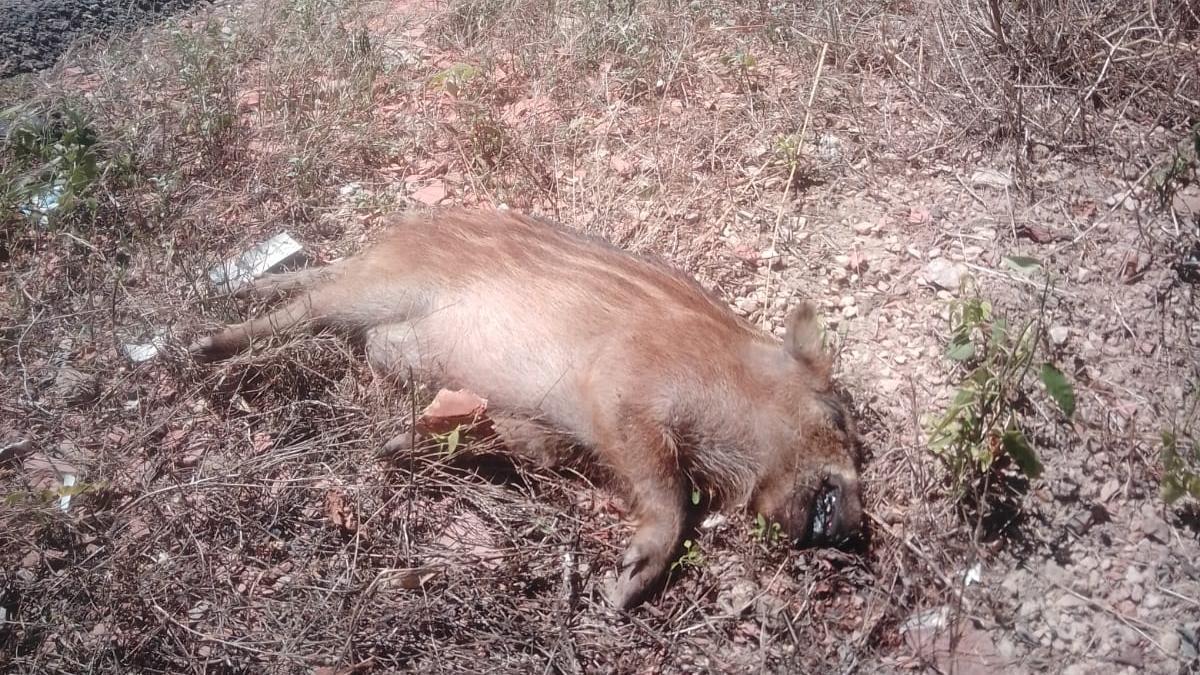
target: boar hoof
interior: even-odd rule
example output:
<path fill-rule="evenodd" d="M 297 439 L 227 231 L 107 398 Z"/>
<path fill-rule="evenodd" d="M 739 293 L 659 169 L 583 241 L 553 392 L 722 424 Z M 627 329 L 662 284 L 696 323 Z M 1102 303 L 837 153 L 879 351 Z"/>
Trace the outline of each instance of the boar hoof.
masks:
<path fill-rule="evenodd" d="M 396 455 L 411 452 L 414 447 L 414 441 L 412 431 L 405 431 L 398 434 L 385 443 L 380 450 L 380 455 Z"/>
<path fill-rule="evenodd" d="M 220 354 L 217 353 L 216 343 L 211 336 L 207 336 L 194 341 L 188 348 L 189 355 L 194 359 L 202 362 L 218 360 Z"/>
<path fill-rule="evenodd" d="M 618 577 L 610 596 L 610 604 L 617 609 L 628 610 L 641 603 L 649 593 L 664 570 L 664 565 L 658 559 L 665 556 L 654 552 L 644 551 L 636 542 L 628 548 L 623 557 L 618 572 Z"/>

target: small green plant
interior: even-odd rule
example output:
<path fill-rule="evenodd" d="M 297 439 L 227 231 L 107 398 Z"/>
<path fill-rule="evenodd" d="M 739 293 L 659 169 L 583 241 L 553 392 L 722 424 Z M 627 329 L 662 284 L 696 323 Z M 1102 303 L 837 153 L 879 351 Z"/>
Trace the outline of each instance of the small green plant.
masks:
<path fill-rule="evenodd" d="M 1185 497 L 1200 502 L 1200 442 L 1194 433 L 1197 414 L 1200 410 L 1200 390 L 1191 397 L 1189 410 L 1182 423 L 1173 424 L 1171 428 L 1162 430 L 1161 439 L 1161 456 L 1163 467 L 1161 483 L 1161 493 L 1165 502 L 1170 505 Z"/>
<path fill-rule="evenodd" d="M 1197 123 L 1190 131 L 1184 142 L 1174 149 L 1172 157 L 1150 176 L 1151 187 L 1156 197 L 1159 208 L 1169 208 L 1176 192 L 1200 179 L 1200 123 Z"/>
<path fill-rule="evenodd" d="M 768 521 L 762 513 L 758 513 L 751 530 L 751 534 L 755 540 L 772 544 L 776 543 L 782 535 L 782 529 L 780 523 L 773 521 Z"/>
<path fill-rule="evenodd" d="M 1182 439 L 1176 436 L 1174 432 L 1164 431 L 1162 435 L 1162 458 L 1164 470 L 1161 487 L 1163 499 L 1167 504 L 1173 504 L 1186 495 L 1200 502 L 1200 444 L 1194 440 Z"/>
<path fill-rule="evenodd" d="M 228 153 L 236 151 L 241 146 L 235 140 L 239 132 L 237 121 L 237 72 L 243 38 L 239 33 L 230 31 L 216 21 L 208 21 L 201 32 L 173 31 L 176 65 L 184 91 L 179 94 L 182 107 L 180 122 L 185 133 L 198 141 L 204 157 L 218 166 Z"/>
<path fill-rule="evenodd" d="M 456 97 L 462 97 L 467 90 L 468 85 L 472 83 L 479 75 L 479 70 L 470 64 L 458 63 L 435 74 L 430 80 L 433 85 L 442 87 L 446 92 Z"/>
<path fill-rule="evenodd" d="M 95 210 L 97 202 L 93 195 L 94 188 L 101 175 L 101 166 L 97 151 L 98 137 L 87 114 L 70 104 L 61 103 L 53 109 L 35 112 L 22 107 L 11 108 L 0 114 L 0 118 L 11 123 L 4 146 L 13 160 L 0 177 L 0 205 L 6 210 L 18 210 L 43 226 L 81 210 Z"/>
<path fill-rule="evenodd" d="M 739 49 L 731 53 L 722 56 L 721 61 L 730 70 L 732 75 L 737 81 L 743 93 L 753 92 L 761 88 L 759 80 L 758 59 L 751 53 L 743 49 Z"/>
<path fill-rule="evenodd" d="M 451 430 L 443 434 L 431 434 L 431 436 L 436 442 L 441 453 L 448 459 L 453 457 L 460 446 L 462 429 L 462 425 L 458 425 Z"/>
<path fill-rule="evenodd" d="M 727 66 L 735 68 L 743 72 L 750 72 L 757 67 L 757 59 L 750 53 L 742 49 L 739 49 L 731 53 L 727 54 L 722 57 L 722 62 Z"/>
<path fill-rule="evenodd" d="M 976 293 L 964 291 L 963 297 L 952 305 L 950 314 L 951 334 L 945 356 L 963 367 L 966 372 L 947 410 L 934 421 L 929 436 L 929 447 L 946 465 L 960 495 L 970 486 L 991 475 L 999 459 L 1008 456 L 1023 474 L 1034 480 L 1041 475 L 1043 467 L 1023 428 L 1019 409 L 1028 398 L 1030 380 L 1043 340 L 1043 327 L 1039 316 L 1012 325 L 1007 318 L 995 315 L 992 305 Z M 1043 359 L 1037 371 L 1046 391 L 1066 418 L 1073 418 L 1075 403 L 1073 387 L 1062 372 L 1050 361 Z M 1025 258 L 1009 258 L 1008 265 L 1021 272 L 1037 268 L 1037 261 Z"/>
<path fill-rule="evenodd" d="M 776 155 L 779 160 L 783 162 L 790 172 L 794 172 L 801 160 L 802 147 L 802 140 L 799 134 L 787 134 L 776 139 L 775 146 Z"/>
<path fill-rule="evenodd" d="M 582 38 L 582 48 L 587 60 L 601 58 L 605 55 L 621 55 L 646 65 L 652 57 L 652 51 L 662 43 L 661 35 L 657 35 L 652 22 L 644 12 L 630 12 L 608 11 L 597 11 L 585 14 L 585 21 L 589 22 L 590 28 Z"/>
<path fill-rule="evenodd" d="M 732 52 L 724 55 L 721 58 L 722 63 L 744 77 L 750 77 L 756 74 L 758 61 L 752 53 L 740 48 Z"/>
<path fill-rule="evenodd" d="M 34 490 L 16 490 L 5 495 L 2 501 L 5 506 L 11 507 L 20 504 L 32 504 L 42 507 L 49 507 L 58 503 L 64 497 L 71 497 L 100 491 L 108 488 L 108 483 L 104 481 L 95 481 L 93 482 L 79 482 L 72 485 L 60 485 L 54 488 L 45 488 Z"/>
<path fill-rule="evenodd" d="M 698 568 L 703 565 L 704 559 L 699 549 L 699 545 L 691 539 L 687 539 L 683 543 L 685 551 L 671 566 L 672 571 L 685 567 Z"/>

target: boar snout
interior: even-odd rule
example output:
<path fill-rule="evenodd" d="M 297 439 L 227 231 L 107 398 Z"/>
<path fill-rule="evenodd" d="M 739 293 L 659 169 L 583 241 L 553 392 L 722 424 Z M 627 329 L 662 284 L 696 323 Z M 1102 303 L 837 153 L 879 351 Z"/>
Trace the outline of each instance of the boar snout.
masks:
<path fill-rule="evenodd" d="M 849 478 L 838 473 L 831 473 L 813 495 L 807 543 L 817 546 L 847 547 L 855 543 L 862 533 L 863 519 L 860 487 L 857 478 Z"/>
<path fill-rule="evenodd" d="M 860 484 L 855 474 L 832 469 L 815 481 L 803 478 L 797 481 L 788 493 L 778 494 L 776 500 L 762 494 L 757 505 L 759 512 L 779 525 L 783 534 L 796 548 L 819 547 L 852 548 L 860 539 L 863 529 L 863 516 Z"/>

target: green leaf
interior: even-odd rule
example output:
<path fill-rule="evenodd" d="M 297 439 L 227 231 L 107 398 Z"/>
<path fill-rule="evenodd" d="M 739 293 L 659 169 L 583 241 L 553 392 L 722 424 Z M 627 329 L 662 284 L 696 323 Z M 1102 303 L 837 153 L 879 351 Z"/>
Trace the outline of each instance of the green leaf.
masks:
<path fill-rule="evenodd" d="M 1031 479 L 1037 479 L 1042 473 L 1042 466 L 1035 452 L 1021 431 L 1017 429 L 1011 429 L 1003 434 L 1002 445 L 1006 453 L 1015 461 L 1022 472 Z"/>
<path fill-rule="evenodd" d="M 1043 363 L 1040 375 L 1042 381 L 1050 395 L 1068 419 L 1072 418 L 1076 404 L 1074 391 L 1072 386 L 1063 373 L 1050 363 Z"/>
<path fill-rule="evenodd" d="M 995 320 L 992 324 L 991 337 L 991 346 L 1004 346 L 1008 343 L 1007 327 L 1007 323 L 1003 318 Z"/>
<path fill-rule="evenodd" d="M 945 355 L 951 360 L 960 362 L 969 360 L 975 355 L 976 351 L 975 345 L 965 336 L 958 336 L 952 340 Z"/>
<path fill-rule="evenodd" d="M 1172 430 L 1164 429 L 1161 433 L 1161 439 L 1164 450 L 1174 450 L 1176 446 L 1177 440 L 1176 434 Z"/>
<path fill-rule="evenodd" d="M 456 427 L 451 431 L 449 432 L 446 439 L 447 449 L 447 454 L 451 455 L 454 453 L 458 446 L 460 438 L 460 427 Z"/>
<path fill-rule="evenodd" d="M 1163 480 L 1161 490 L 1162 498 L 1168 505 L 1172 505 L 1182 497 L 1185 493 L 1183 486 L 1173 477 L 1168 477 Z"/>
<path fill-rule="evenodd" d="M 974 389 L 967 387 L 963 387 L 958 390 L 950 405 L 947 409 L 943 417 L 935 424 L 934 429 L 935 434 L 954 424 L 963 410 L 974 404 L 977 398 L 977 393 Z"/>
<path fill-rule="evenodd" d="M 1168 443 L 1164 442 L 1161 453 L 1161 459 L 1164 471 L 1166 475 L 1164 479 L 1165 480 L 1183 471 L 1183 464 L 1178 455 L 1172 438 L 1172 442 Z M 1164 432 L 1165 438 L 1168 432 Z"/>
<path fill-rule="evenodd" d="M 1025 275 L 1029 275 L 1036 271 L 1041 267 L 1041 262 L 1034 258 L 1025 256 L 1005 256 L 1004 263 L 1018 273 Z"/>
<path fill-rule="evenodd" d="M 71 486 L 61 486 L 56 490 L 58 497 L 67 496 L 75 496 L 83 494 L 89 490 L 89 485 L 82 483 Z"/>

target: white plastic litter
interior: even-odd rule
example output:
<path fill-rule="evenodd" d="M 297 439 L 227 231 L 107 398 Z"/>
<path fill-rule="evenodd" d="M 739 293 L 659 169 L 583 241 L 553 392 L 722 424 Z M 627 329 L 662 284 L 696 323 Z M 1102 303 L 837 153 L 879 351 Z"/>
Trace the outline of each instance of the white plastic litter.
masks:
<path fill-rule="evenodd" d="M 163 335 L 156 335 L 149 343 L 128 343 L 122 345 L 122 350 L 129 359 L 135 363 L 140 363 L 154 358 L 165 345 L 167 338 Z"/>
<path fill-rule="evenodd" d="M 209 272 L 210 281 L 221 291 L 232 292 L 255 278 L 301 260 L 303 256 L 303 247 L 286 232 L 280 232 L 269 239 L 236 257 L 219 264 Z"/>
<path fill-rule="evenodd" d="M 44 226 L 49 224 L 49 214 L 58 208 L 60 198 L 64 191 L 64 186 L 60 183 L 56 183 L 38 193 L 31 196 L 28 202 L 19 209 L 25 216 L 37 216 L 38 223 Z"/>
<path fill-rule="evenodd" d="M 62 476 L 62 484 L 64 488 L 70 488 L 76 484 L 76 476 L 73 474 L 67 473 Z M 65 512 L 69 509 L 71 498 L 71 494 L 64 494 L 60 496 L 59 503 L 60 509 Z"/>
<path fill-rule="evenodd" d="M 913 615 L 901 626 L 901 631 L 906 633 L 915 630 L 939 630 L 946 627 L 949 614 L 949 608 L 945 606 L 941 606 L 920 612 Z"/>
<path fill-rule="evenodd" d="M 982 576 L 982 571 L 981 564 L 977 562 L 970 568 L 966 572 L 964 580 L 965 585 L 970 586 L 968 585 L 980 583 Z"/>

